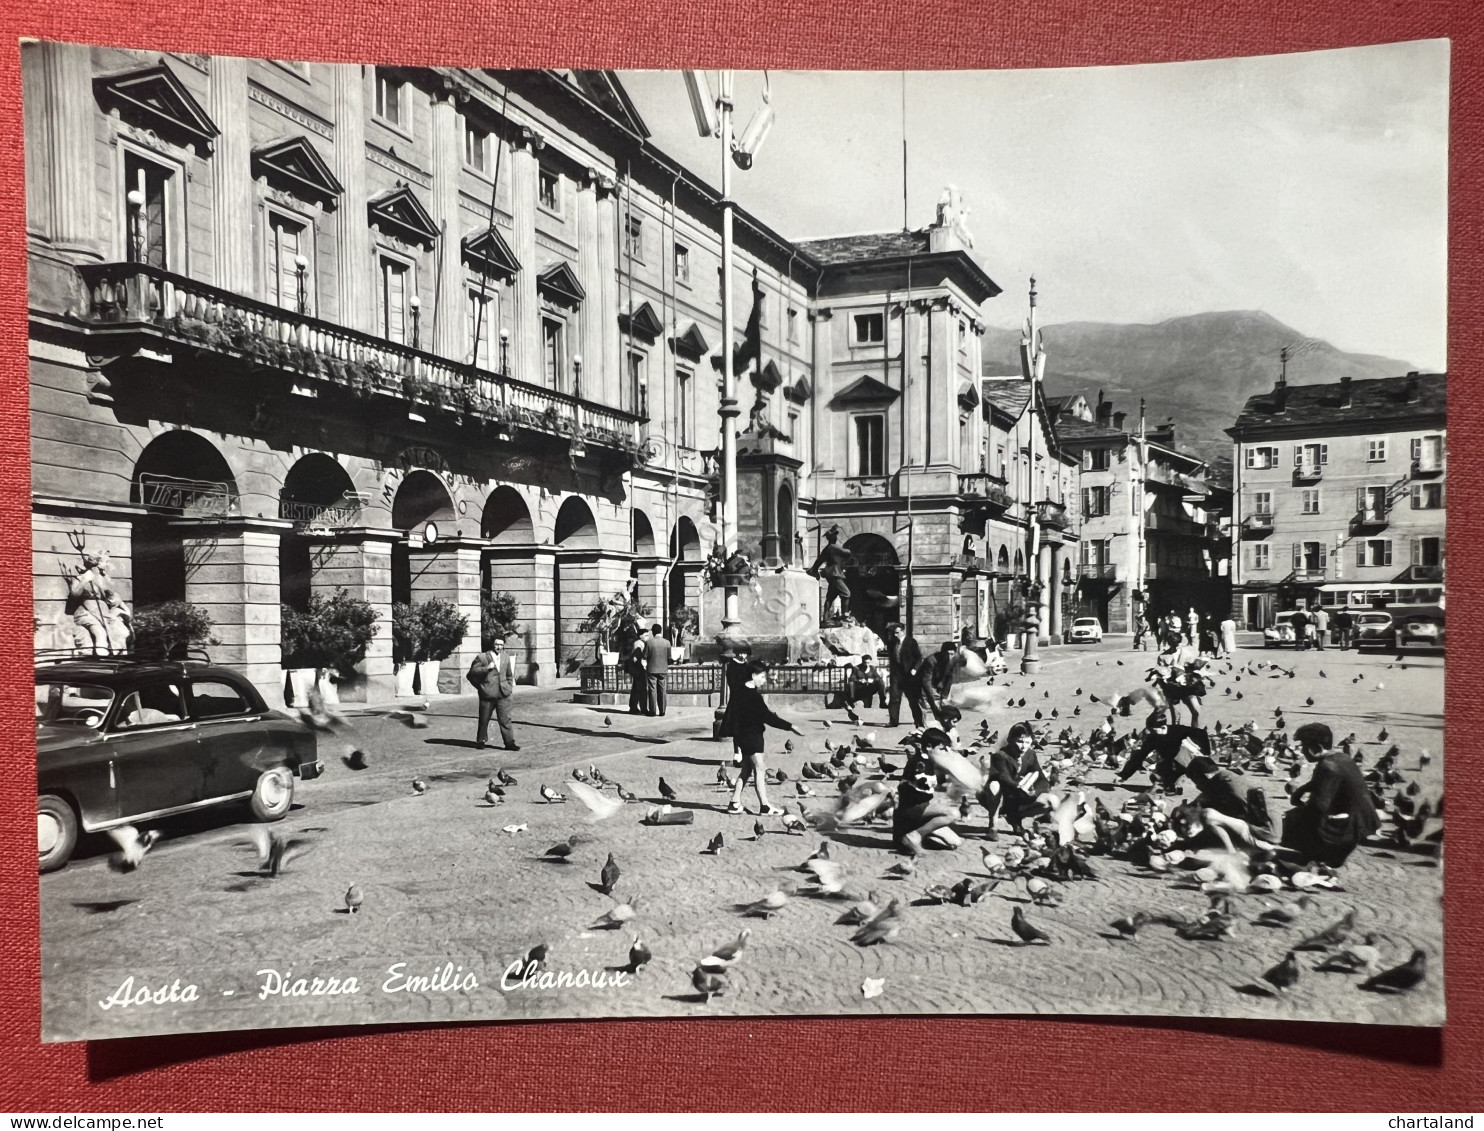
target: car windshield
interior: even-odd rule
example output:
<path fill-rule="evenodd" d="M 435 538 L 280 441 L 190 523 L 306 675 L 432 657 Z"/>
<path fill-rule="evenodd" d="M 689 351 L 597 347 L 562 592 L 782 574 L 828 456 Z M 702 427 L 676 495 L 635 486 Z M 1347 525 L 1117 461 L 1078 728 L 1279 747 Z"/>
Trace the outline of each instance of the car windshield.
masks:
<path fill-rule="evenodd" d="M 1083 626 L 1095 626 L 1098 622 L 1092 618 L 1079 618 L 1074 621 L 1074 625 Z"/>
<path fill-rule="evenodd" d="M 36 722 L 38 726 L 72 726 L 93 729 L 100 727 L 113 701 L 113 692 L 106 687 L 52 682 L 36 682 Z"/>
<path fill-rule="evenodd" d="M 1391 619 L 1389 614 L 1376 614 L 1362 614 L 1359 618 L 1359 623 L 1372 625 L 1389 623 Z"/>

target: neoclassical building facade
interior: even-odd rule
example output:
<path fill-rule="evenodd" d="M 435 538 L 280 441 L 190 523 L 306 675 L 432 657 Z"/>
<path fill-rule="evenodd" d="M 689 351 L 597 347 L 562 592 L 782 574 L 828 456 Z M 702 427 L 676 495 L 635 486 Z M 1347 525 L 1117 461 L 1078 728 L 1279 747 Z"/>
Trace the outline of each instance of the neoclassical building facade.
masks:
<path fill-rule="evenodd" d="M 592 604 L 631 583 L 661 619 L 702 604 L 702 561 L 714 541 L 721 366 L 733 364 L 742 397 L 739 524 L 744 545 L 773 569 L 801 570 L 829 522 L 888 539 L 905 502 L 915 509 L 914 584 L 907 601 L 927 637 L 958 630 L 966 550 L 958 527 L 983 499 L 990 413 L 978 392 L 980 305 L 999 291 L 952 233 L 951 208 L 901 250 L 791 242 L 748 213 L 736 211 L 735 342 L 722 342 L 721 200 L 703 180 L 658 152 L 617 78 L 609 72 L 509 72 L 282 62 L 35 43 L 23 46 L 28 231 L 35 611 L 38 646 L 70 643 L 68 578 L 103 554 L 107 585 L 127 607 L 181 598 L 206 608 L 214 623 L 213 658 L 239 667 L 272 697 L 281 689 L 280 610 L 341 586 L 375 606 L 383 622 L 364 664 L 370 696 L 390 693 L 392 602 L 446 596 L 470 618 L 467 639 L 443 669 L 448 689 L 481 646 L 480 595 L 497 589 L 517 595 L 528 677 L 547 683 L 593 655 L 591 638 L 578 628 Z"/>

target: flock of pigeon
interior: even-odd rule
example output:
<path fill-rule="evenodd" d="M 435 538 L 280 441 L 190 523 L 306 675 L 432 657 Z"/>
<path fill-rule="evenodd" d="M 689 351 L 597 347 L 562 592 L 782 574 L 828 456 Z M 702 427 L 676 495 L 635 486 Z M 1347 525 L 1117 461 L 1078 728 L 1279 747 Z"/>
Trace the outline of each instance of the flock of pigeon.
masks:
<path fill-rule="evenodd" d="M 823 837 L 816 848 L 759 897 L 732 908 L 741 919 L 773 920 L 797 898 L 838 901 L 837 923 L 858 947 L 893 943 L 931 905 L 984 905 L 998 888 L 1017 895 L 1009 918 L 1010 946 L 1052 946 L 1057 938 L 1026 911 L 1075 900 L 1079 884 L 1096 883 L 1109 860 L 1198 894 L 1196 914 L 1138 909 L 1109 923 L 1109 941 L 1132 944 L 1146 927 L 1168 927 L 1180 940 L 1218 944 L 1250 926 L 1276 933 L 1308 927 L 1300 941 L 1281 947 L 1282 959 L 1235 990 L 1249 994 L 1282 995 L 1300 981 L 1302 953 L 1320 953 L 1312 971 L 1359 976 L 1359 989 L 1397 994 L 1415 988 L 1426 978 L 1426 954 L 1418 947 L 1401 963 L 1385 964 L 1376 934 L 1357 935 L 1355 908 L 1320 929 L 1310 921 L 1322 908 L 1320 893 L 1344 891 L 1339 873 L 1322 865 L 1298 866 L 1267 845 L 1232 851 L 1186 848 L 1172 821 L 1180 802 L 1156 783 L 1111 810 L 1099 796 L 1087 803 L 1095 772 L 1118 770 L 1139 739 L 1138 730 L 1119 732 L 1119 721 L 1141 702 L 1163 705 L 1154 671 L 1149 686 L 1102 697 L 1077 687 L 1068 717 L 1103 716 L 1086 734 L 1067 724 L 1052 732 L 1063 712 L 1033 680 L 1007 703 L 1009 710 L 1034 712 L 1037 754 L 1050 789 L 1041 796 L 1043 815 L 1009 847 L 980 847 L 980 867 L 908 895 L 920 861 L 906 857 L 883 869 L 878 879 L 904 891 L 887 895 L 849 870 L 830 835 L 842 829 L 880 829 L 896 802 L 895 785 L 916 736 L 884 749 L 850 711 L 856 729 L 849 741 L 824 740 L 822 758 L 800 757 L 795 769 L 769 769 L 768 784 L 791 791 L 784 814 L 755 820 L 750 841 L 779 835 Z M 1401 768 L 1402 748 L 1391 743 L 1364 772 L 1395 846 L 1435 854 L 1441 851 L 1442 801 Z M 1277 707 L 1271 727 L 1214 725 L 1209 732 L 1216 762 L 1247 775 L 1280 779 L 1290 794 L 1300 785 L 1305 763 L 1290 739 L 1282 709 Z M 936 758 L 941 782 L 969 830 L 988 825 L 976 798 L 988 780 L 986 757 L 1000 738 L 985 717 L 974 739 Z M 543 781 L 534 792 L 544 806 L 580 802 L 594 823 L 608 820 L 642 799 L 592 764 L 554 786 Z M 704 1002 L 729 992 L 732 968 L 747 951 L 751 926 L 697 960 L 689 981 Z M 263 877 L 276 877 L 309 847 L 304 836 L 256 825 L 243 845 L 254 852 Z M 639 898 L 617 895 L 622 869 L 610 850 L 592 888 L 615 901 L 588 929 L 632 931 L 641 915 Z M 1242 680 L 1295 678 L 1296 670 L 1265 661 L 1208 666 L 1202 676 L 1232 702 L 1243 699 Z M 655 801 L 640 810 L 646 825 L 689 824 L 694 809 L 673 807 L 679 793 L 661 776 Z M 138 868 L 159 834 L 126 827 L 112 832 L 121 850 L 110 865 L 125 871 Z M 957 685 L 951 702 L 980 707 L 1017 686 L 1013 677 L 996 686 L 993 677 Z M 315 695 L 300 713 L 306 726 L 351 737 L 355 728 Z M 486 808 L 503 807 L 520 785 L 515 776 L 502 768 L 489 782 L 479 802 Z M 597 833 L 585 830 L 549 847 L 541 859 L 564 864 Z M 653 957 L 641 934 L 633 934 L 626 964 L 613 968 L 636 975 Z M 541 969 L 549 947 L 538 942 L 519 960 L 526 975 Z M 387 715 L 412 728 L 427 727 L 426 700 L 417 708 Z M 354 772 L 372 763 L 360 744 L 348 742 L 342 762 Z M 698 850 L 711 858 L 737 850 L 719 831 Z M 1352 734 L 1340 746 L 1364 767 L 1369 746 Z M 344 914 L 358 914 L 365 898 L 353 882 L 344 895 Z M 724 762 L 717 768 L 715 790 L 730 794 L 734 781 Z M 867 979 L 860 991 L 868 998 L 882 993 L 882 979 Z M 507 834 L 528 832 L 530 822 L 504 825 Z M 415 795 L 429 791 L 426 779 L 412 780 Z M 782 747 L 790 763 L 797 757 L 792 739 Z M 1431 760 L 1425 749 L 1417 754 L 1418 771 Z M 1298 893 L 1293 903 L 1275 899 L 1281 892 Z M 1389 743 L 1383 727 L 1374 744 Z"/>

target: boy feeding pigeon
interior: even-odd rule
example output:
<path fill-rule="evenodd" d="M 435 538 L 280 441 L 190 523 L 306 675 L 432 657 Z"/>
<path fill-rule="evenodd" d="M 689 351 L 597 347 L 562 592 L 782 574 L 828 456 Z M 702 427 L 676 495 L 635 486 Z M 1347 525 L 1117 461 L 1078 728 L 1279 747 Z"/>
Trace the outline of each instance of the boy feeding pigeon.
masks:
<path fill-rule="evenodd" d="M 768 803 L 765 785 L 765 727 L 770 726 L 799 735 L 803 734 L 793 723 L 775 714 L 767 705 L 761 691 L 766 682 L 766 665 L 760 661 L 753 661 L 746 666 L 746 679 L 733 686 L 720 728 L 720 735 L 732 737 L 740 759 L 741 766 L 728 812 L 734 814 L 743 813 L 742 794 L 748 781 L 753 782 L 761 812 L 767 815 L 782 815 L 785 811 Z"/>
<path fill-rule="evenodd" d="M 925 846 L 955 848 L 962 842 L 949 826 L 958 815 L 958 809 L 937 795 L 937 771 L 931 756 L 933 749 L 952 748 L 948 736 L 939 728 L 929 728 L 922 733 L 904 770 L 893 819 L 893 843 L 899 851 L 912 856 L 921 855 Z"/>
<path fill-rule="evenodd" d="M 1314 765 L 1311 780 L 1292 794 L 1293 807 L 1283 818 L 1282 846 L 1296 853 L 1304 861 L 1316 861 L 1332 867 L 1341 867 L 1361 841 L 1375 833 L 1380 824 L 1369 790 L 1353 758 L 1332 751 L 1333 735 L 1329 726 L 1312 722 L 1298 728 L 1293 734 L 1306 760 Z"/>

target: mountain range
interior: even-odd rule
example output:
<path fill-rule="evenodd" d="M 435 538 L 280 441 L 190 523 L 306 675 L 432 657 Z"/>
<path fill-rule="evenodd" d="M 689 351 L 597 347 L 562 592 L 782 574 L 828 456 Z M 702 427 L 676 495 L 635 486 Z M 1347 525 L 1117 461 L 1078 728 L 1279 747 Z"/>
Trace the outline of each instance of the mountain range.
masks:
<path fill-rule="evenodd" d="M 1155 324 L 1073 322 L 1043 326 L 1042 335 L 1047 358 L 1045 388 L 1048 397 L 1080 393 L 1095 405 L 1099 391 L 1136 422 L 1140 396 L 1146 399 L 1146 423 L 1152 428 L 1173 417 L 1177 445 L 1206 459 L 1217 473 L 1230 479 L 1231 441 L 1224 433 L 1249 397 L 1272 389 L 1280 371 L 1280 350 L 1289 347 L 1288 379 L 1291 384 L 1332 383 L 1347 375 L 1359 379 L 1399 376 L 1417 367 L 1401 360 L 1342 351 L 1325 341 L 1309 338 L 1262 311 L 1224 311 L 1177 317 Z M 983 373 L 987 376 L 1019 374 L 1020 330 L 990 327 L 983 337 Z"/>

